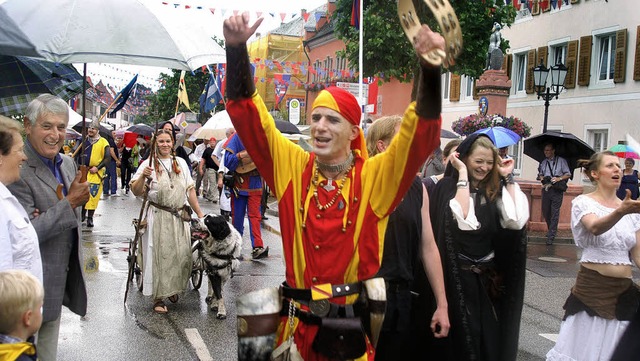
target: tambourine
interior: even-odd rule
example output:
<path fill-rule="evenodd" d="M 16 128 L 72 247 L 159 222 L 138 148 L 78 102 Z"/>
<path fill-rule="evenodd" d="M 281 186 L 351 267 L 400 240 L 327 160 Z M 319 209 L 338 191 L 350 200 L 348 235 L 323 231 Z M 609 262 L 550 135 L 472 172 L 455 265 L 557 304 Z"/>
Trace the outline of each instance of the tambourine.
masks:
<path fill-rule="evenodd" d="M 446 68 L 455 63 L 455 59 L 460 53 L 462 49 L 462 35 L 460 25 L 456 15 L 448 0 L 423 0 L 435 17 L 439 25 L 446 43 L 444 51 L 440 49 L 436 49 L 421 55 L 428 63 L 437 66 L 442 65 Z M 398 0 L 398 14 L 402 28 L 409 40 L 413 43 L 422 25 L 420 23 L 414 6 L 412 0 Z"/>

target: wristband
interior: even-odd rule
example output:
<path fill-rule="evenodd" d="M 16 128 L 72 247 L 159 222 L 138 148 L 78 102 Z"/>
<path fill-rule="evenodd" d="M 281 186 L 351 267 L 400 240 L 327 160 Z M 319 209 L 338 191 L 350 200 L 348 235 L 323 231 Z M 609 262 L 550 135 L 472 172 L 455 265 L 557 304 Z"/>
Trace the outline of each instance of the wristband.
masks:
<path fill-rule="evenodd" d="M 468 186 L 468 181 L 466 180 L 461 180 L 456 183 L 456 187 L 459 188 L 467 188 Z"/>
<path fill-rule="evenodd" d="M 509 173 L 507 176 L 503 177 L 503 182 L 504 180 L 505 185 L 514 184 L 515 182 L 513 176 L 513 174 Z"/>

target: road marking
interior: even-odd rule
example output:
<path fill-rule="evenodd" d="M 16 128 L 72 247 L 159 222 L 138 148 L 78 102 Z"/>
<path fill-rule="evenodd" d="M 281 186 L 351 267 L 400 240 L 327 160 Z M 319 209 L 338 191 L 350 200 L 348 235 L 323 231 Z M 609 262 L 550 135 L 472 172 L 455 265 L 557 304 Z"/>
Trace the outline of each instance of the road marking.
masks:
<path fill-rule="evenodd" d="M 185 333 L 188 340 L 195 349 L 197 356 L 200 361 L 214 361 L 210 354 L 202 338 L 197 329 L 191 328 L 189 329 L 185 329 Z"/>
<path fill-rule="evenodd" d="M 538 334 L 542 337 L 554 342 L 557 342 L 558 336 L 559 334 L 548 334 L 541 333 L 543 334 Z"/>

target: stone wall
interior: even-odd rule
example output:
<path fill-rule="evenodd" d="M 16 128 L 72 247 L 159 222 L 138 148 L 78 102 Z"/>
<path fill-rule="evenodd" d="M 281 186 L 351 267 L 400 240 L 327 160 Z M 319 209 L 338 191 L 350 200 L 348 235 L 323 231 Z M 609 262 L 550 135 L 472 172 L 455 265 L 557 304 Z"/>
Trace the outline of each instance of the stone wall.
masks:
<path fill-rule="evenodd" d="M 547 232 L 547 226 L 543 216 L 541 208 L 542 186 L 539 181 L 518 180 L 521 190 L 526 194 L 529 201 L 530 213 L 530 218 L 528 224 L 529 231 L 534 232 Z M 569 183 L 567 191 L 565 192 L 559 218 L 558 231 L 570 231 L 571 213 L 572 200 L 585 191 L 585 187 Z"/>

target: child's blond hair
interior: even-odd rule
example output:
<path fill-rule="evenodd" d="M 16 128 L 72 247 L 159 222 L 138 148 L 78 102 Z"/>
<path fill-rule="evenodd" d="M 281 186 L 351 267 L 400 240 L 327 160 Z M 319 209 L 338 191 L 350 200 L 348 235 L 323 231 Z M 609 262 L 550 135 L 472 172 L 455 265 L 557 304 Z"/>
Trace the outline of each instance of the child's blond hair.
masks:
<path fill-rule="evenodd" d="M 44 296 L 44 290 L 40 281 L 34 276 L 27 271 L 19 270 L 8 270 L 0 272 L 0 334 L 9 334 L 14 331 L 19 324 L 22 316 L 26 311 L 35 309 L 41 307 Z"/>

